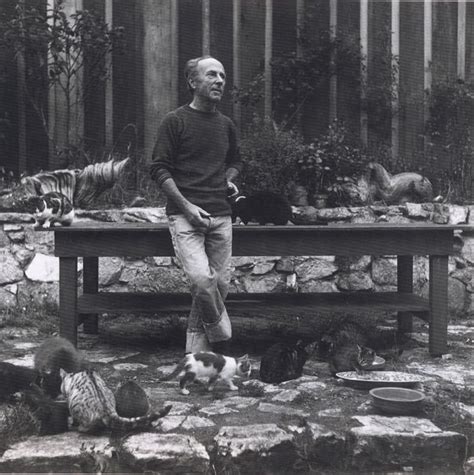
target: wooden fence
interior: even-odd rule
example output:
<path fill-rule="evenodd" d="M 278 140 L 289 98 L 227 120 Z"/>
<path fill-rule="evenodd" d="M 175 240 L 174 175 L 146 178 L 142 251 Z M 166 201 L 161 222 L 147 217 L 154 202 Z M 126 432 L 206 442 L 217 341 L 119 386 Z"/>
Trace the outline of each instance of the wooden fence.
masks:
<path fill-rule="evenodd" d="M 115 54 L 109 59 L 113 67 L 113 75 L 105 85 L 99 86 L 87 100 L 73 127 L 82 133 L 88 146 L 97 149 L 125 146 L 130 140 L 149 157 L 155 138 L 158 125 L 165 113 L 188 100 L 182 73 L 185 60 L 208 53 L 220 59 L 227 69 L 228 88 L 245 86 L 258 73 L 263 72 L 265 76 L 264 98 L 260 113 L 272 116 L 272 58 L 299 49 L 297 38 L 307 12 L 313 10 L 314 33 L 329 29 L 334 34 L 346 30 L 359 37 L 363 57 L 359 75 L 363 84 L 370 84 L 377 68 L 381 37 L 385 36 L 389 56 L 400 65 L 392 76 L 393 108 L 400 111 L 386 122 L 384 134 L 395 156 L 402 156 L 412 160 L 424 145 L 424 125 L 429 111 L 412 98 L 431 88 L 432 82 L 446 77 L 474 80 L 474 3 L 465 1 L 351 0 L 66 0 L 68 11 L 86 9 L 99 11 L 110 24 L 125 26 L 127 46 L 123 55 Z M 47 140 L 30 105 L 21 94 L 22 66 L 8 51 L 0 53 L 0 163 L 17 172 L 53 168 L 56 164 L 50 157 Z M 352 90 L 334 74 L 320 95 L 305 106 L 301 118 L 302 130 L 308 139 L 322 133 L 333 118 L 344 118 L 365 142 L 369 142 L 377 126 L 364 108 L 349 107 L 357 93 L 361 102 L 365 101 L 364 93 Z M 59 142 L 64 132 L 61 119 L 64 107 L 63 100 L 54 90 L 43 94 L 48 102 L 50 130 Z M 220 109 L 243 128 L 250 122 L 250 112 L 227 96 Z M 10 15 L 17 1 L 1 0 L 0 13 Z M 55 0 L 25 0 L 44 8 Z M 404 98 L 397 94 L 401 90 L 411 92 Z"/>

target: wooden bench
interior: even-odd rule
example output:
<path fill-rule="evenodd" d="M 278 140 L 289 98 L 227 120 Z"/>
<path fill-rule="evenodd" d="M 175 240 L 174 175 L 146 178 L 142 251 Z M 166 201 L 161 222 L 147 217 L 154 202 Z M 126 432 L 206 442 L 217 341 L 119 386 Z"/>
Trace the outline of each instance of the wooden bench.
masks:
<path fill-rule="evenodd" d="M 275 316 L 297 311 L 365 311 L 397 311 L 400 331 L 411 331 L 413 314 L 429 322 L 429 350 L 432 355 L 443 355 L 447 350 L 448 294 L 448 255 L 453 254 L 454 230 L 474 231 L 474 227 L 465 225 L 407 224 L 378 223 L 374 224 L 342 224 L 323 226 L 233 226 L 233 256 L 329 256 L 397 255 L 397 292 L 371 292 L 230 294 L 226 302 L 230 315 L 236 309 L 251 314 L 261 306 L 271 310 Z M 79 314 L 89 315 L 89 331 L 97 330 L 97 320 L 94 316 L 102 312 L 153 312 L 188 311 L 191 301 L 190 294 L 150 293 L 113 293 L 99 292 L 98 285 L 99 257 L 112 256 L 144 257 L 149 256 L 174 256 L 168 225 L 133 223 L 102 223 L 98 224 L 76 224 L 70 227 L 55 227 L 55 254 L 60 260 L 59 300 L 60 322 L 60 334 L 76 344 Z M 429 256 L 429 298 L 425 299 L 413 293 L 413 259 L 414 255 Z M 77 258 L 83 256 L 83 293 L 78 297 Z"/>

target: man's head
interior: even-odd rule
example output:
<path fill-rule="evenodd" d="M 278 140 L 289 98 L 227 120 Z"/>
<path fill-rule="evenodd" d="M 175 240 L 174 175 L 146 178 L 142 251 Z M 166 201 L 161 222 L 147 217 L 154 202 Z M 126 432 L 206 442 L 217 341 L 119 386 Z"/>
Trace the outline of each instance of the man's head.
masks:
<path fill-rule="evenodd" d="M 201 98 L 211 102 L 219 102 L 223 94 L 226 81 L 225 71 L 223 65 L 217 60 L 210 56 L 204 56 L 189 60 L 186 64 L 184 73 L 187 83 L 188 90 L 192 93 L 194 97 L 198 96 Z"/>

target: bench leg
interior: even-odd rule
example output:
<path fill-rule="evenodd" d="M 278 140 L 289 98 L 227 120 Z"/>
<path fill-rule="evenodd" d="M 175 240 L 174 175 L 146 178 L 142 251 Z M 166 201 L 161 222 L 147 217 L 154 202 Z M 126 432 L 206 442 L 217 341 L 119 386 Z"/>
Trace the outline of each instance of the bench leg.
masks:
<path fill-rule="evenodd" d="M 404 292 L 413 293 L 413 256 L 397 256 L 397 287 L 399 292 Z M 399 333 L 412 332 L 413 317 L 411 312 L 398 312 L 398 329 Z"/>
<path fill-rule="evenodd" d="M 98 293 L 98 257 L 83 257 L 83 289 L 84 293 Z M 98 334 L 98 314 L 81 314 L 81 320 L 83 323 L 83 329 L 86 334 Z"/>
<path fill-rule="evenodd" d="M 430 256 L 429 265 L 429 291 L 430 313 L 429 336 L 429 350 L 431 355 L 435 356 L 439 356 L 447 352 L 447 335 L 448 313 L 448 256 Z"/>
<path fill-rule="evenodd" d="M 77 347 L 77 261 L 77 257 L 60 257 L 59 268 L 59 318 L 60 316 L 59 331 L 61 336 L 68 339 Z"/>

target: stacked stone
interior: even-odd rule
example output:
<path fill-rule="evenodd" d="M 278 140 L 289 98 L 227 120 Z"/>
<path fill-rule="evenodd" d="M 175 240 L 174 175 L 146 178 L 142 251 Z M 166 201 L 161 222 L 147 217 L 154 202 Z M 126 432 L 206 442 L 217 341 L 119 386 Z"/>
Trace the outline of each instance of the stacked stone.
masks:
<path fill-rule="evenodd" d="M 396 256 L 385 256 L 353 258 L 331 256 L 311 257 L 233 257 L 233 269 L 231 285 L 231 292 L 267 292 L 278 291 L 325 292 L 372 290 L 381 291 L 396 290 Z M 58 305 L 58 260 L 53 254 L 53 232 L 35 231 L 28 215 L 17 213 L 0 213 L 0 310 L 46 304 Z M 187 281 L 175 257 L 150 257 L 135 259 L 124 257 L 105 257 L 100 259 L 99 286 L 113 291 L 187 292 Z M 436 211 L 433 204 L 420 204 L 408 203 L 404 205 L 316 209 L 309 206 L 300 208 L 297 216 L 310 222 L 314 219 L 335 223 L 365 223 L 380 222 L 399 223 L 433 221 Z M 462 233 L 455 238 L 457 253 L 449 259 L 449 305 L 452 316 L 474 316 L 474 234 Z M 78 221 L 137 222 L 166 223 L 163 208 L 131 208 L 123 210 L 77 210 Z M 446 213 L 446 221 L 452 224 L 466 223 L 474 224 L 474 206 L 442 205 Z M 428 263 L 425 257 L 415 257 L 414 290 L 421 295 L 428 295 Z"/>

